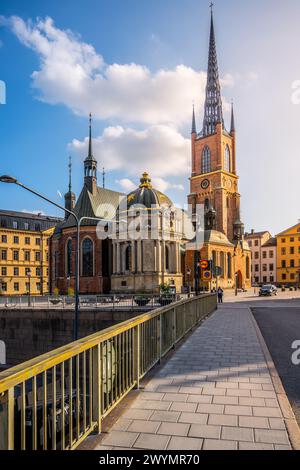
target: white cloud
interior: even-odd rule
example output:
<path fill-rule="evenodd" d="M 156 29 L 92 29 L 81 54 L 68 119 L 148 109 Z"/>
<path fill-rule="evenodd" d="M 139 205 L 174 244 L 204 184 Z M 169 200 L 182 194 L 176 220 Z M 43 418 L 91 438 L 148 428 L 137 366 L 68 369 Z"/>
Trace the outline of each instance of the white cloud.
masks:
<path fill-rule="evenodd" d="M 134 182 L 127 178 L 123 178 L 125 179 L 117 180 L 116 179 L 116 183 L 120 185 L 122 190 L 126 193 L 128 193 L 135 190 L 137 186 Z"/>
<path fill-rule="evenodd" d="M 152 178 L 152 183 L 154 188 L 164 193 L 171 189 L 174 189 L 180 191 L 184 191 L 184 186 L 180 184 L 175 184 L 168 181 L 162 178 Z M 138 184 L 133 182 L 132 180 L 125 178 L 120 180 L 116 180 L 116 182 L 122 189 L 125 193 L 128 193 L 135 190 L 138 186 Z"/>
<path fill-rule="evenodd" d="M 130 128 L 126 128 L 119 126 L 106 128 L 101 136 L 94 138 L 93 143 L 93 152 L 95 156 L 99 161 L 107 170 L 123 170 L 129 175 L 136 177 L 146 171 L 150 173 L 152 177 L 157 178 L 180 175 L 184 177 L 190 173 L 190 140 L 185 138 L 173 127 L 162 125 L 151 126 L 145 130 L 140 131 Z M 69 145 L 70 150 L 76 151 L 82 158 L 87 155 L 88 147 L 88 137 L 84 141 L 74 140 Z M 163 180 L 158 180 L 161 185 Z"/>
<path fill-rule="evenodd" d="M 162 69 L 152 73 L 147 67 L 133 63 L 129 64 L 105 64 L 102 56 L 92 46 L 82 41 L 80 37 L 69 30 L 62 30 L 54 26 L 53 20 L 49 18 L 25 22 L 22 18 L 14 16 L 1 21 L 10 26 L 13 32 L 24 45 L 37 53 L 40 61 L 40 69 L 32 73 L 33 87 L 39 90 L 39 99 L 52 104 L 63 104 L 79 115 L 86 115 L 91 111 L 97 119 L 117 119 L 125 123 L 133 123 L 137 122 L 151 125 L 172 123 L 178 126 L 189 124 L 191 119 L 191 109 L 192 101 L 196 102 L 198 106 L 203 106 L 206 80 L 206 73 L 198 71 L 184 65 L 179 65 L 170 71 Z M 227 74 L 222 80 L 223 86 L 231 87 L 233 78 Z"/>

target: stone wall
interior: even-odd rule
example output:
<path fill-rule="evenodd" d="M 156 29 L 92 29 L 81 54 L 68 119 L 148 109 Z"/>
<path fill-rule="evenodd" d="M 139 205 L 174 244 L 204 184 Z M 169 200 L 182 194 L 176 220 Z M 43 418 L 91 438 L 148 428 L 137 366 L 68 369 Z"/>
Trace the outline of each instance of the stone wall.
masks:
<path fill-rule="evenodd" d="M 6 310 L 0 310 L 0 341 L 4 341 L 6 348 L 6 365 L 12 366 L 25 361 L 66 344 L 72 341 L 72 333 L 74 312 L 63 310 Z M 80 312 L 79 329 L 79 338 L 84 337 L 111 326 L 137 316 L 139 312 L 106 311 Z"/>

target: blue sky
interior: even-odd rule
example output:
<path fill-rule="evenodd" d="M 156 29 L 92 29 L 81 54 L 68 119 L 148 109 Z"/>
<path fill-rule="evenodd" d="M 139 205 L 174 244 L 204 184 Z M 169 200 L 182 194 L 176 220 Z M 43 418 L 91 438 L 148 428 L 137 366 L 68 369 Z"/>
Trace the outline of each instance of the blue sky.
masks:
<path fill-rule="evenodd" d="M 22 181 L 60 202 L 59 191 L 63 194 L 67 189 L 67 166 L 69 153 L 73 158 L 73 188 L 78 196 L 82 185 L 82 161 L 85 151 L 89 110 L 94 113 L 93 133 L 95 137 L 94 152 L 99 162 L 100 172 L 103 165 L 107 168 L 107 187 L 127 191 L 137 184 L 141 171 L 149 169 L 158 188 L 165 190 L 175 203 L 184 203 L 188 194 L 190 113 L 195 99 L 198 129 L 201 129 L 203 97 L 207 59 L 209 24 L 208 2 L 200 0 L 105 0 L 67 0 L 37 1 L 0 0 L 0 80 L 5 81 L 7 88 L 7 104 L 0 106 L 0 173 L 14 174 Z M 300 62 L 298 50 L 300 43 L 300 5 L 298 0 L 254 0 L 250 2 L 231 0 L 215 1 L 215 22 L 219 65 L 224 100 L 225 120 L 229 122 L 228 105 L 232 97 L 235 103 L 238 146 L 238 167 L 242 200 L 242 213 L 247 229 L 268 229 L 275 233 L 296 223 L 299 217 L 299 165 L 300 106 L 292 103 L 292 84 L 300 78 Z M 56 215 L 55 210 L 16 187 L 0 186 L 1 208 L 20 210 L 39 210 Z"/>

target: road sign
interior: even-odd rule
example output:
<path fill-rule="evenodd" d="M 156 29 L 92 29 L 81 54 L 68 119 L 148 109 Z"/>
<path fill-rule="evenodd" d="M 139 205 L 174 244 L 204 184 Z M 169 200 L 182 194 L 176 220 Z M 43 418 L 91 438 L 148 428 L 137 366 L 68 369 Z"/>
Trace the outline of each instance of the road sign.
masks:
<path fill-rule="evenodd" d="M 210 271 L 203 271 L 202 276 L 203 281 L 210 282 L 212 279 L 212 272 Z"/>
<path fill-rule="evenodd" d="M 216 266 L 214 269 L 214 276 L 217 277 L 221 277 L 223 272 L 223 269 L 220 267 Z"/>
<path fill-rule="evenodd" d="M 207 270 L 209 266 L 209 261 L 205 260 L 203 260 L 200 262 L 200 266 L 202 270 Z"/>

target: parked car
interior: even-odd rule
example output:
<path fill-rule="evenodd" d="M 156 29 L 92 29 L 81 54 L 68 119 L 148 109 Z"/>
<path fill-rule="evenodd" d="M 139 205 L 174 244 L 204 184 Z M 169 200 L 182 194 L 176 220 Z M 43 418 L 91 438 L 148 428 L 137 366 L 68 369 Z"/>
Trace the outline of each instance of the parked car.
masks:
<path fill-rule="evenodd" d="M 273 285 L 263 285 L 260 290 L 259 292 L 259 296 L 268 296 L 277 295 L 277 287 Z"/>

